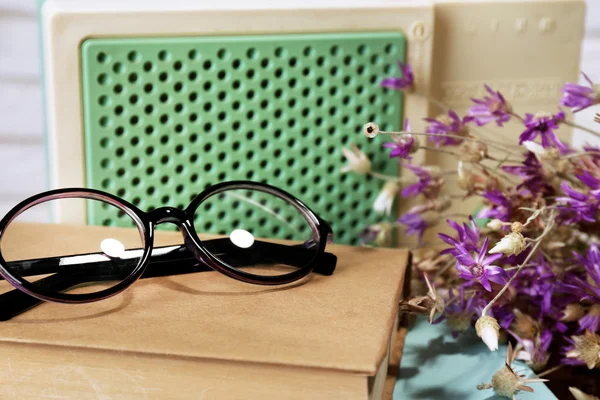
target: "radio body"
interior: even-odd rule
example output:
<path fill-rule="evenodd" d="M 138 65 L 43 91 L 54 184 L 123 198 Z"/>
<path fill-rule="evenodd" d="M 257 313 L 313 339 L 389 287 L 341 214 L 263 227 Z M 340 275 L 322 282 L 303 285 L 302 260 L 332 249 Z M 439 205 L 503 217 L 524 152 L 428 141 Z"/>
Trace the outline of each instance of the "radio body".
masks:
<path fill-rule="evenodd" d="M 183 205 L 207 185 L 230 179 L 263 180 L 293 193 L 334 223 L 338 242 L 353 243 L 364 225 L 379 220 L 371 208 L 381 183 L 339 173 L 344 161 L 339 148 L 356 143 L 372 157 L 374 167 L 392 175 L 398 172 L 381 149 L 382 137 L 368 143 L 361 132 L 363 124 L 374 119 L 383 129 L 401 129 L 403 116 L 410 117 L 415 129 L 423 129 L 419 121 L 442 111 L 430 101 L 432 97 L 460 112 L 467 109 L 470 98 L 482 95 L 484 82 L 505 93 L 515 105 L 554 110 L 563 82 L 577 80 L 585 8 L 583 0 L 565 0 L 546 2 L 385 0 L 259 1 L 99 1 L 45 0 L 40 6 L 46 107 L 48 156 L 51 187 L 85 186 L 115 192 L 144 209 L 159 207 L 167 198 L 170 205 Z M 411 63 L 418 93 L 405 95 L 378 87 L 382 78 L 399 74 L 396 62 Z M 55 209 L 58 221 L 100 224 L 108 220 L 102 209 Z"/>

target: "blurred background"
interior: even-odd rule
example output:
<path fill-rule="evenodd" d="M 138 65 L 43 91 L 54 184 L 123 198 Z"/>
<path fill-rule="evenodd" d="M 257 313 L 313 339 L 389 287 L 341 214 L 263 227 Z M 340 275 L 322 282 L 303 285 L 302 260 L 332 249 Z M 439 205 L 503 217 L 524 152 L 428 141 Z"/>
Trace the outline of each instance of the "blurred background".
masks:
<path fill-rule="evenodd" d="M 28 196 L 47 189 L 43 127 L 42 84 L 40 75 L 36 2 L 32 0 L 0 0 L 0 159 L 2 163 L 0 169 L 0 215 L 4 215 L 11 207 Z M 589 0 L 587 4 L 586 33 L 583 45 L 581 67 L 594 81 L 600 81 L 600 0 Z M 583 125 L 593 126 L 594 107 L 577 115 L 576 121 Z M 584 132 L 575 132 L 573 144 L 578 145 L 591 140 Z"/>

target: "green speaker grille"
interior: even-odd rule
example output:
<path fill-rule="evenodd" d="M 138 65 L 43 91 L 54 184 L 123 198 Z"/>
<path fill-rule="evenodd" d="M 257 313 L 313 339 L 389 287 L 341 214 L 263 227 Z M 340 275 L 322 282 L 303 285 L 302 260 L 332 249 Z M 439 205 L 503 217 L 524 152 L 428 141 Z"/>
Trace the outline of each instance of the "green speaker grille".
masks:
<path fill-rule="evenodd" d="M 185 207 L 192 198 L 210 184 L 236 179 L 248 179 L 266 182 L 293 193 L 333 225 L 336 243 L 354 243 L 364 225 L 380 220 L 371 207 L 381 185 L 380 181 L 339 172 L 345 162 L 340 147 L 356 143 L 372 157 L 373 167 L 395 176 L 397 169 L 381 148 L 382 139 L 368 141 L 361 133 L 363 124 L 374 119 L 384 129 L 399 128 L 402 100 L 398 93 L 381 89 L 378 84 L 382 77 L 398 73 L 394 62 L 405 59 L 405 40 L 401 33 L 349 33 L 338 34 L 214 37 L 88 39 L 81 46 L 87 186 L 112 192 L 147 210 L 166 205 Z M 214 211 L 195 224 L 199 231 L 226 233 L 234 228 L 235 213 Z M 98 207 L 87 210 L 89 224 L 120 225 L 119 217 L 108 209 Z"/>

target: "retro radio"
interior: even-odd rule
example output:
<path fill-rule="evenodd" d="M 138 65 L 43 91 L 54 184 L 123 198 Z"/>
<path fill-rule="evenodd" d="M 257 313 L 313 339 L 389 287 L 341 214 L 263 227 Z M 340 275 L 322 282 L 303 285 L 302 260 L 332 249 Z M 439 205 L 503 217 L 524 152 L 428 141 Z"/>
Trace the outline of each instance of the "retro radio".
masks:
<path fill-rule="evenodd" d="M 381 183 L 339 173 L 344 161 L 339 147 L 356 143 L 371 156 L 375 167 L 395 175 L 397 169 L 380 149 L 382 138 L 369 142 L 360 134 L 363 124 L 374 119 L 383 129 L 399 129 L 404 115 L 415 121 L 438 113 L 429 100 L 432 96 L 452 107 L 465 110 L 469 97 L 478 97 L 485 81 L 508 94 L 515 104 L 554 109 L 562 82 L 577 79 L 584 15 L 584 0 L 563 0 L 547 2 L 385 0 L 257 1 L 98 1 L 46 0 L 40 6 L 43 46 L 49 166 L 52 187 L 85 186 L 117 193 L 145 210 L 166 204 L 182 206 L 207 185 L 230 179 L 248 179 L 264 181 L 287 190 L 305 200 L 326 219 L 332 221 L 338 242 L 353 244 L 363 226 L 379 219 L 371 208 Z M 102 208 L 55 210 L 59 221 L 111 225 L 119 224 L 118 216 Z M 411 63 L 419 92 L 405 96 L 379 87 L 381 78 L 398 74 L 397 61 Z"/>

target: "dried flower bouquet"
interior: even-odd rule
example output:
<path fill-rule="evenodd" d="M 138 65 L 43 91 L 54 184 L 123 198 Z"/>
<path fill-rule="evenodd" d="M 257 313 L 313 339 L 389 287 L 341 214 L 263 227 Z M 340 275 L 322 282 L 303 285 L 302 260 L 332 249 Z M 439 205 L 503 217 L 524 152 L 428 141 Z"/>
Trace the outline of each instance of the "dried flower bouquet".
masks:
<path fill-rule="evenodd" d="M 427 119 L 425 132 L 412 132 L 408 120 L 400 132 L 383 132 L 374 122 L 366 123 L 363 132 L 369 138 L 389 134 L 390 141 L 383 146 L 406 173 L 399 178 L 374 172 L 369 158 L 355 145 L 352 150 L 344 149 L 348 164 L 343 171 L 372 176 L 382 180 L 382 189 L 373 206 L 383 217 L 380 223 L 365 228 L 360 241 L 366 245 L 390 246 L 394 226 L 403 227 L 407 235 L 415 235 L 421 244 L 426 230 L 437 230 L 437 235 L 447 246 L 417 250 L 415 297 L 401 303 L 401 311 L 428 314 L 433 324 L 445 321 L 455 336 L 475 325 L 477 333 L 492 351 L 497 350 L 501 329 L 517 346 L 501 375 L 513 379 L 502 390 L 491 384 L 498 394 L 511 397 L 519 390 L 531 390 L 520 376 L 511 371 L 510 363 L 514 358 L 524 361 L 536 372 L 557 367 L 549 364 L 551 350 L 562 355 L 558 357 L 560 365 L 600 368 L 600 229 L 600 147 L 588 145 L 578 151 L 560 140 L 555 131 L 562 125 L 580 127 L 600 138 L 600 133 L 575 125 L 559 107 L 556 113 L 519 114 L 502 94 L 486 85 L 487 97 L 472 100 L 473 104 L 464 117 L 450 109 L 436 119 Z M 576 112 L 600 103 L 600 89 L 584 75 L 590 86 L 567 83 L 562 90 L 561 105 Z M 484 208 L 460 221 L 448 218 L 447 223 L 453 234 L 441 233 L 440 225 L 454 202 L 479 198 Z M 507 144 L 489 138 L 481 127 L 493 123 L 502 128 L 511 119 L 523 126 L 518 143 Z M 386 78 L 380 83 L 383 88 L 419 95 L 410 66 L 399 63 L 402 76 Z M 430 150 L 456 156 L 456 170 L 443 172 L 439 167 L 416 162 L 418 152 Z M 397 194 L 404 198 L 417 198 L 419 202 L 395 221 L 390 215 Z"/>

